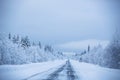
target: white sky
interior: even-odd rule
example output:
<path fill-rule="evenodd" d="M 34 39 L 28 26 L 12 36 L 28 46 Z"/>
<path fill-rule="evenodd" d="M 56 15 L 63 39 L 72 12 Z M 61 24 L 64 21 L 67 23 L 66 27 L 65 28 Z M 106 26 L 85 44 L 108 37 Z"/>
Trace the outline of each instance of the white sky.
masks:
<path fill-rule="evenodd" d="M 27 35 L 33 40 L 38 41 L 40 41 L 44 43 L 56 44 L 60 44 L 68 42 L 75 41 L 90 39 L 107 40 L 109 40 L 111 36 L 112 32 L 112 28 L 110 28 L 114 26 L 113 22 L 114 20 L 114 8 L 110 6 L 112 2 L 105 1 L 101 0 L 11 0 L 13 1 L 6 2 L 5 7 L 6 12 L 8 12 L 5 15 L 5 25 L 7 26 L 8 30 L 8 32 L 10 32 L 14 34 Z"/>

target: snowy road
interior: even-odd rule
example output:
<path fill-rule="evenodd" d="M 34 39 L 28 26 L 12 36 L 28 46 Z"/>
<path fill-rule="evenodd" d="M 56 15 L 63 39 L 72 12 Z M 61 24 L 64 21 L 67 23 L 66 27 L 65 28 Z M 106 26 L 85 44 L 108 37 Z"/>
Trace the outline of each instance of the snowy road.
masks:
<path fill-rule="evenodd" d="M 100 67 L 100 66 L 87 63 L 75 61 L 76 60 L 65 61 L 67 60 L 56 60 L 54 61 L 50 61 L 46 62 L 36 63 L 21 65 L 4 65 L 0 66 L 0 80 L 120 80 L 120 70 L 118 69 L 113 69 Z"/>
<path fill-rule="evenodd" d="M 26 80 L 79 80 L 78 77 L 75 72 L 69 60 L 68 61 L 66 61 L 66 64 L 63 65 L 63 66 L 62 66 L 53 72 L 47 75 L 47 74 L 45 74 L 43 75 L 43 74 L 38 74 L 38 75 L 32 77 Z M 49 72 L 48 72 L 49 73 Z M 42 76 L 41 75 L 42 75 Z M 46 77 L 45 77 L 46 76 Z"/>

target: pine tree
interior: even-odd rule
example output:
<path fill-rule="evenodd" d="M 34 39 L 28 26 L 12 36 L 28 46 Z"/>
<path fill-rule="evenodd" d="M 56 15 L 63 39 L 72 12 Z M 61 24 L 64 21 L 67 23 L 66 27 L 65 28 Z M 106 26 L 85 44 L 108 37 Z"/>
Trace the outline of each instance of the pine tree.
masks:
<path fill-rule="evenodd" d="M 9 32 L 8 37 L 8 39 L 12 40 L 11 39 L 11 34 Z"/>
<path fill-rule="evenodd" d="M 30 42 L 28 36 L 26 36 L 26 37 L 21 39 L 21 46 L 25 48 L 28 47 L 30 47 Z"/>
<path fill-rule="evenodd" d="M 109 64 L 106 66 L 113 68 L 120 68 L 120 63 L 119 65 L 120 61 L 120 28 L 118 27 L 116 27 L 116 30 L 112 40 L 110 43 L 109 47 L 108 45 L 106 56 L 110 55 L 109 56 L 109 59 L 108 57 L 109 60 L 106 60 L 106 64 Z"/>
<path fill-rule="evenodd" d="M 47 45 L 44 47 L 45 52 L 46 51 L 53 52 L 53 48 L 51 46 Z"/>
<path fill-rule="evenodd" d="M 38 44 L 38 45 L 40 49 L 42 48 L 40 40 Z"/>
<path fill-rule="evenodd" d="M 19 35 L 17 35 L 16 40 L 17 45 L 19 42 L 19 38 L 20 40 Z"/>
<path fill-rule="evenodd" d="M 90 45 L 88 45 L 88 53 L 90 50 Z"/>
<path fill-rule="evenodd" d="M 17 42 L 16 41 L 16 39 L 15 34 L 12 38 L 13 43 Z"/>
<path fill-rule="evenodd" d="M 12 39 L 13 43 L 14 43 L 18 44 L 19 42 L 19 35 L 15 36 L 15 34 Z"/>

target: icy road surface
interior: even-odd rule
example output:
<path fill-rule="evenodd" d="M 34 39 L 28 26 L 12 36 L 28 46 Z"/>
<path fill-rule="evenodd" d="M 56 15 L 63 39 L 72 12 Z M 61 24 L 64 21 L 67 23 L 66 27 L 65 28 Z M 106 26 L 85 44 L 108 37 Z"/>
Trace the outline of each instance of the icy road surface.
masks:
<path fill-rule="evenodd" d="M 38 63 L 34 63 L 21 65 L 1 65 L 0 68 L 0 80 L 120 80 L 120 70 L 118 69 L 113 69 L 100 67 L 100 66 L 87 63 L 75 61 L 76 60 L 69 60 L 71 61 L 63 60 L 54 60 L 56 61 L 51 61 Z"/>
<path fill-rule="evenodd" d="M 24 80 L 79 80 L 77 75 L 76 74 L 76 73 L 73 68 L 69 60 L 67 61 L 66 62 L 66 63 L 62 66 L 56 70 L 54 72 L 49 74 L 49 70 L 47 74 L 47 71 L 45 75 L 45 73 L 41 74 L 34 75 Z M 50 72 L 51 72 L 51 71 L 50 70 Z M 42 76 L 41 77 L 41 75 L 42 75 Z"/>

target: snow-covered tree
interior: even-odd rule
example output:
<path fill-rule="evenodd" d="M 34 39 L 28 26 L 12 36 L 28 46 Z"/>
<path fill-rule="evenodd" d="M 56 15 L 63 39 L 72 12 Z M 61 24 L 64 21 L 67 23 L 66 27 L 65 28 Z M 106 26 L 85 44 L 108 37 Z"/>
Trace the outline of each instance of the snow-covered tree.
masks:
<path fill-rule="evenodd" d="M 44 50 L 49 52 L 53 52 L 53 48 L 51 46 L 47 45 L 44 47 Z"/>
<path fill-rule="evenodd" d="M 50 46 L 48 46 L 48 45 L 43 48 L 39 48 L 41 47 L 41 43 L 40 43 L 37 45 L 33 45 L 29 44 L 31 43 L 29 39 L 27 38 L 29 37 L 25 37 L 21 38 L 21 42 L 20 39 L 20 37 L 18 36 L 13 36 L 12 40 L 11 41 L 8 37 L 10 36 L 2 35 L 0 33 L 0 64 L 20 64 L 33 63 L 45 61 L 59 59 L 63 59 L 64 55 L 61 54 L 63 53 L 59 53 L 55 51 L 52 50 L 54 49 Z"/>
<path fill-rule="evenodd" d="M 120 28 L 118 27 L 117 27 L 114 35 L 109 45 L 105 48 L 104 48 L 100 45 L 97 46 L 99 47 L 96 47 L 93 49 L 89 51 L 89 50 L 88 48 L 88 53 L 84 54 L 81 56 L 80 56 L 79 60 L 82 61 L 95 64 L 105 67 L 114 68 L 120 68 Z"/>
<path fill-rule="evenodd" d="M 40 40 L 38 44 L 38 45 L 40 49 L 42 48 Z"/>
<path fill-rule="evenodd" d="M 12 38 L 13 43 L 14 43 L 18 44 L 20 41 L 19 35 L 16 36 L 15 34 Z M 10 35 L 9 34 L 9 36 L 10 36 Z"/>
<path fill-rule="evenodd" d="M 0 64 L 5 64 L 3 63 L 4 59 L 4 55 L 5 56 L 4 54 L 6 53 L 6 49 L 5 46 L 6 48 L 4 40 L 6 38 L 3 36 L 4 35 L 0 33 Z"/>
<path fill-rule="evenodd" d="M 90 50 L 90 45 L 88 45 L 88 53 Z"/>
<path fill-rule="evenodd" d="M 112 40 L 110 43 L 110 44 L 107 49 L 106 55 L 110 56 L 109 57 L 109 61 L 106 61 L 106 63 L 110 64 L 108 66 L 112 68 L 120 68 L 120 27 L 116 27 L 116 30 Z"/>
<path fill-rule="evenodd" d="M 8 38 L 9 39 L 11 40 L 11 33 L 9 33 Z"/>
<path fill-rule="evenodd" d="M 21 39 L 21 46 L 25 48 L 28 47 L 30 47 L 31 44 L 30 43 L 28 36 L 27 36 Z"/>

